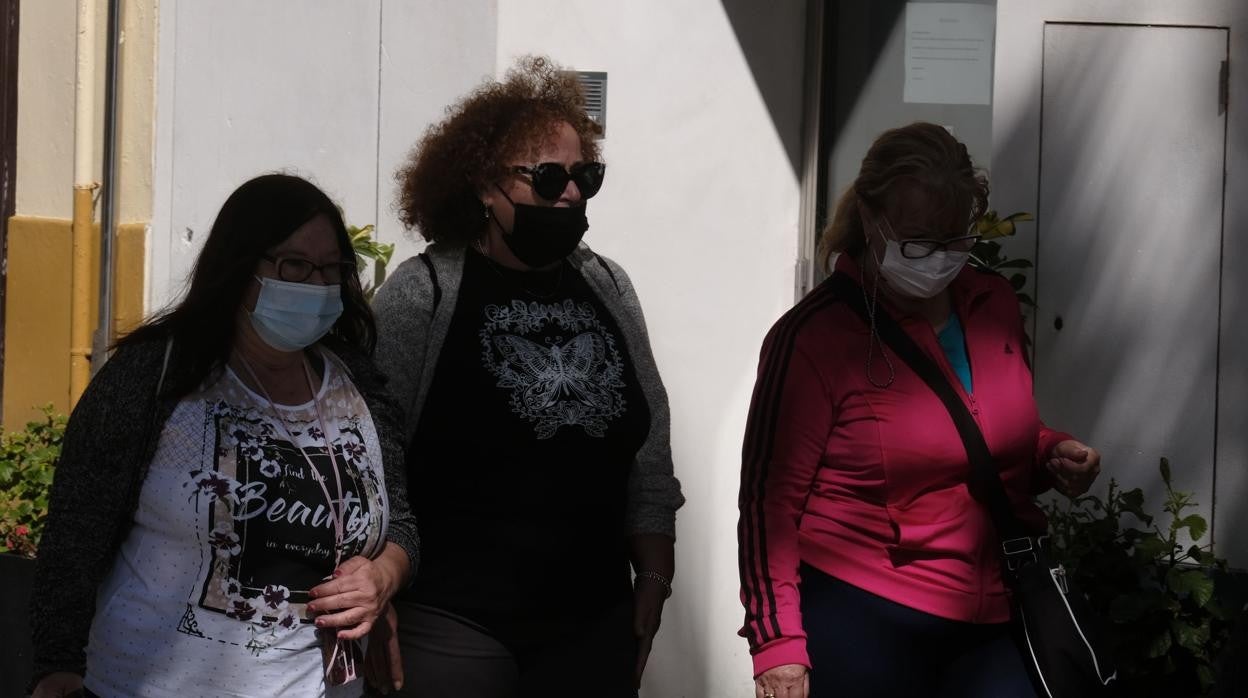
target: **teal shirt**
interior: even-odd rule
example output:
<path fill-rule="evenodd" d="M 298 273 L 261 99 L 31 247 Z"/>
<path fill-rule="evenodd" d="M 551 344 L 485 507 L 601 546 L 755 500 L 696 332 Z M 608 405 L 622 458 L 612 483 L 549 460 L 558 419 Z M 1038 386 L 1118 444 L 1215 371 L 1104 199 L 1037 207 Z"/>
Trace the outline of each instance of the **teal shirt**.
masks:
<path fill-rule="evenodd" d="M 954 372 L 961 382 L 968 395 L 972 393 L 972 379 L 965 339 L 964 332 L 956 313 L 951 313 L 948 321 L 938 336 L 938 341 Z"/>

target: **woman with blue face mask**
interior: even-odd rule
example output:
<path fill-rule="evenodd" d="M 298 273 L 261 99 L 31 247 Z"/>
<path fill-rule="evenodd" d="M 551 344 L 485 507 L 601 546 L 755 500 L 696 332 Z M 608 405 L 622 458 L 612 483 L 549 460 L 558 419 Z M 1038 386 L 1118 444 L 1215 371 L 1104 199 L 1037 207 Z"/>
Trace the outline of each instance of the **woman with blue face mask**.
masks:
<path fill-rule="evenodd" d="M 976 237 L 973 225 L 988 206 L 988 182 L 973 166 L 965 147 L 939 125 L 916 123 L 884 132 L 869 148 L 854 184 L 842 197 L 820 245 L 830 278 L 779 319 L 765 339 L 744 441 L 740 494 L 739 559 L 745 622 L 740 632 L 750 642 L 757 698 L 813 698 L 862 696 L 992 698 L 1036 695 L 1010 627 L 1011 609 L 993 516 L 967 480 L 973 470 L 961 435 L 940 397 L 887 338 L 893 322 L 942 377 L 981 430 L 1016 519 L 1033 535 L 1044 531 L 1044 517 L 1031 498 L 1052 487 L 1072 496 L 1085 492 L 1100 469 L 1100 455 L 1071 436 L 1044 426 L 1036 408 L 1020 309 L 1012 286 L 998 275 L 966 266 Z"/>
<path fill-rule="evenodd" d="M 399 417 L 370 358 L 377 333 L 356 272 L 356 261 L 340 211 L 320 189 L 298 177 L 268 174 L 244 183 L 226 200 L 206 240 L 183 299 L 121 340 L 76 407 L 68 424 L 39 556 L 32 610 L 37 685 L 34 696 L 61 696 L 81 688 L 89 696 L 357 696 L 363 693 L 363 642 L 382 610 L 417 568 L 418 543 L 414 519 L 407 505 Z"/>

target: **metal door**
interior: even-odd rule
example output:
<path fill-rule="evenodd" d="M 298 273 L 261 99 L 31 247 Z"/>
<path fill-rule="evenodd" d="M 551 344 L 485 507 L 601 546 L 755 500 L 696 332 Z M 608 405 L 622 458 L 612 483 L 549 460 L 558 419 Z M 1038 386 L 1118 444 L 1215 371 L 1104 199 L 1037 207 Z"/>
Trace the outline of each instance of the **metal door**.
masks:
<path fill-rule="evenodd" d="M 1160 509 L 1162 492 L 1157 470 L 1160 456 L 1171 458 L 1178 488 L 1195 492 L 1202 514 L 1212 523 L 1215 469 L 1226 125 L 1222 72 L 1229 51 L 1225 28 L 1048 23 L 1044 30 L 1040 125 L 1036 287 L 1036 392 L 1042 415 L 1103 451 L 1107 473 L 1130 486 L 1144 486 L 1152 509 Z"/>

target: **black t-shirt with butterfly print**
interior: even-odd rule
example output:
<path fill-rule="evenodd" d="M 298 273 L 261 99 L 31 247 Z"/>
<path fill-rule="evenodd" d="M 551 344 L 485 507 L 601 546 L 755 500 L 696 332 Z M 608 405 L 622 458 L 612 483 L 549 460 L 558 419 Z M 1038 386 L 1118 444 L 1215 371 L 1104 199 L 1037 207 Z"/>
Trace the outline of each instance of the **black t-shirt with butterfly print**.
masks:
<path fill-rule="evenodd" d="M 650 413 L 632 366 L 622 331 L 581 275 L 566 263 L 551 271 L 517 273 L 470 250 L 452 318 L 409 453 L 409 485 L 422 536 L 422 564 L 410 594 L 412 600 L 461 615 L 482 625 L 512 647 L 575 630 L 577 622 L 593 620 L 596 612 L 628 598 L 631 588 L 625 522 L 627 480 L 634 456 L 648 435 Z"/>

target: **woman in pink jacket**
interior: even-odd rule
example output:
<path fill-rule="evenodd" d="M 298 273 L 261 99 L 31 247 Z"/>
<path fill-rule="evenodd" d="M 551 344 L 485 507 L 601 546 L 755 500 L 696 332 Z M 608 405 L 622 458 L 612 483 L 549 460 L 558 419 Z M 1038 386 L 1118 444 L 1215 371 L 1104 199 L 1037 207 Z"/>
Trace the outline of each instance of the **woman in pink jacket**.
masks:
<path fill-rule="evenodd" d="M 872 320 L 887 312 L 941 370 L 978 422 L 1019 519 L 1042 529 L 1045 522 L 1032 497 L 1053 486 L 1071 495 L 1086 491 L 1099 470 L 1100 454 L 1069 436 L 1043 426 L 1036 409 L 1019 306 L 1011 286 L 999 276 L 964 266 L 976 237 L 972 223 L 987 209 L 988 183 L 973 167 L 965 147 L 938 125 L 918 123 L 886 132 L 870 147 L 854 185 L 842 197 L 820 247 L 833 276 L 774 324 L 764 343 L 744 444 L 738 533 L 745 636 L 753 654 L 757 698 L 884 696 L 1034 696 L 1008 627 L 1010 607 L 998 560 L 998 539 L 987 509 L 968 492 L 969 462 L 960 435 L 936 393 L 881 340 L 874 321 L 866 321 L 845 301 L 850 288 Z"/>

